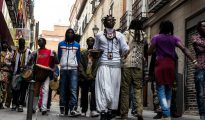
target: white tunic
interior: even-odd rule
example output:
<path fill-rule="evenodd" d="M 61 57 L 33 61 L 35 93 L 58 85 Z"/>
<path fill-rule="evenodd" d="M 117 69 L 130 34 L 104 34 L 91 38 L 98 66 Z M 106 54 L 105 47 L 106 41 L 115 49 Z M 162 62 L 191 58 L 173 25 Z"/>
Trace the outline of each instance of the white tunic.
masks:
<path fill-rule="evenodd" d="M 104 51 L 100 59 L 100 65 L 97 72 L 95 85 L 96 103 L 98 111 L 106 111 L 109 109 L 117 110 L 118 108 L 119 94 L 120 90 L 121 76 L 121 66 L 120 68 L 121 62 L 121 55 L 125 54 L 129 49 L 129 47 L 126 42 L 125 37 L 124 35 L 119 32 L 116 32 L 116 37 L 117 38 L 113 39 L 113 44 L 111 44 L 112 41 L 107 40 L 104 34 L 104 32 L 101 32 L 96 35 L 96 39 L 94 47 L 94 49 L 100 49 L 104 50 Z M 114 45 L 112 46 L 113 59 L 109 60 L 107 57 L 107 55 L 109 51 L 108 49 L 112 47 L 110 45 Z"/>

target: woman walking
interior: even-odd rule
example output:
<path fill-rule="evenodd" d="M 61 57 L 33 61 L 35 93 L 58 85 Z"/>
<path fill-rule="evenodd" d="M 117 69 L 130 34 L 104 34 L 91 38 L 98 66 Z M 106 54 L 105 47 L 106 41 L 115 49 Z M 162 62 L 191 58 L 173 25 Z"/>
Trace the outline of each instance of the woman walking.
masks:
<path fill-rule="evenodd" d="M 170 110 L 170 106 L 172 95 L 172 86 L 174 82 L 175 78 L 175 59 L 176 61 L 175 49 L 176 47 L 180 48 L 183 53 L 192 61 L 195 66 L 199 66 L 198 65 L 196 61 L 191 55 L 188 49 L 185 48 L 182 44 L 180 39 L 173 35 L 174 27 L 172 22 L 168 20 L 166 21 L 162 21 L 160 24 L 160 30 L 159 34 L 155 35 L 152 39 L 151 41 L 151 45 L 148 50 L 148 54 L 151 55 L 156 49 L 156 57 L 155 70 L 155 74 L 157 86 L 157 94 L 159 98 L 161 109 L 162 107 L 163 120 L 171 120 Z"/>

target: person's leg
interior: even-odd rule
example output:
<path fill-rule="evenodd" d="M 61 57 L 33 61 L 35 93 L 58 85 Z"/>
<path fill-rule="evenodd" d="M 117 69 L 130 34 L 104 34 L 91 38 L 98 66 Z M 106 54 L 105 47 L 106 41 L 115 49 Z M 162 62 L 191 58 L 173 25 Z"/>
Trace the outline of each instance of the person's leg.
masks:
<path fill-rule="evenodd" d="M 157 92 L 159 99 L 161 108 L 162 108 L 163 117 L 165 118 L 170 117 L 170 108 L 168 104 L 169 104 L 167 101 L 166 95 L 167 96 L 165 91 L 166 91 L 165 85 L 157 85 Z"/>
<path fill-rule="evenodd" d="M 17 90 L 13 90 L 12 88 L 12 106 L 11 110 L 14 110 L 12 111 L 16 110 L 17 106 L 18 97 L 19 95 L 19 91 Z"/>
<path fill-rule="evenodd" d="M 77 93 L 78 81 L 78 77 L 77 70 L 70 70 L 69 73 L 69 88 L 70 94 L 69 107 L 71 115 L 76 116 L 80 115 L 80 114 L 77 110 Z"/>
<path fill-rule="evenodd" d="M 129 92 L 130 86 L 131 82 L 130 84 L 132 78 L 131 77 L 131 73 L 129 68 L 122 68 L 122 76 L 121 87 L 121 91 L 120 104 L 121 102 L 120 111 L 122 119 L 126 119 L 128 117 L 129 105 Z"/>
<path fill-rule="evenodd" d="M 12 97 L 11 86 L 11 77 L 9 77 L 10 79 L 10 81 L 7 85 L 7 91 L 6 89 L 7 93 L 5 105 L 7 108 L 10 108 L 11 101 Z"/>
<path fill-rule="evenodd" d="M 43 92 L 42 99 L 42 104 L 41 108 L 42 110 L 42 114 L 46 114 L 47 110 L 48 95 L 49 91 L 49 87 L 50 77 L 46 77 L 48 78 L 41 84 L 43 84 L 42 87 L 42 94 Z"/>
<path fill-rule="evenodd" d="M 25 102 L 26 92 L 28 88 L 28 82 L 24 81 L 22 81 L 20 91 L 19 101 L 18 112 L 23 112 L 23 106 Z"/>
<path fill-rule="evenodd" d="M 199 113 L 200 116 L 205 118 L 205 110 L 204 95 L 204 86 L 205 74 L 205 70 L 201 69 L 202 70 L 196 70 L 195 74 L 194 75 L 195 83 L 196 95 L 198 107 Z"/>
<path fill-rule="evenodd" d="M 1 81 L 0 82 L 0 109 L 3 109 L 4 108 L 3 104 L 5 99 L 5 94 L 4 96 L 5 92 L 5 83 Z M 1 73 L 0 72 L 0 74 L 1 74 Z"/>
<path fill-rule="evenodd" d="M 33 107 L 33 111 L 36 111 L 38 108 L 38 102 L 40 91 L 41 85 L 42 83 L 38 81 L 36 81 L 34 85 L 34 94 Z"/>
<path fill-rule="evenodd" d="M 96 110 L 96 105 L 95 92 L 95 80 L 91 80 L 90 82 L 89 80 L 89 85 L 91 94 L 90 105 L 91 117 L 95 117 L 99 116 L 99 114 Z"/>
<path fill-rule="evenodd" d="M 87 81 L 83 81 L 81 85 L 81 104 L 82 110 L 81 111 L 82 113 L 86 113 L 88 108 L 88 91 L 89 87 L 87 83 L 89 82 Z"/>
<path fill-rule="evenodd" d="M 51 104 L 52 100 L 51 101 L 52 97 L 52 90 L 49 86 L 48 100 L 47 105 L 47 111 L 50 111 Z"/>
<path fill-rule="evenodd" d="M 66 70 L 60 70 L 60 85 L 59 83 L 60 87 L 59 85 L 60 93 L 60 114 L 63 115 L 65 114 L 65 109 L 67 98 L 66 100 L 67 96 L 68 91 L 67 93 L 68 87 L 67 89 L 68 85 L 68 79 L 67 81 L 68 76 L 67 72 L 69 71 Z"/>
<path fill-rule="evenodd" d="M 135 95 L 134 96 L 136 101 L 134 101 L 136 105 L 136 114 L 137 112 L 136 118 L 137 116 L 139 120 L 140 120 L 144 119 L 142 117 L 143 107 L 143 103 L 142 98 L 143 100 L 142 91 L 142 70 L 138 68 L 132 68 L 132 75 L 133 79 L 132 77 L 133 81 L 133 87 Z"/>
<path fill-rule="evenodd" d="M 111 86 L 111 80 L 110 69 L 109 67 L 105 65 L 100 65 L 97 71 L 97 72 L 95 84 L 95 91 L 96 101 L 97 109 L 100 113 L 101 115 L 100 119 L 105 120 L 107 119 L 107 115 L 106 113 L 108 110 L 108 105 L 111 101 L 112 97 L 111 95 L 112 93 L 111 88 L 110 84 Z"/>
<path fill-rule="evenodd" d="M 121 68 L 111 67 L 110 68 L 110 73 L 109 73 L 111 77 L 109 86 L 111 89 L 109 90 L 109 94 L 111 97 L 111 101 L 108 105 L 108 114 L 107 112 L 108 116 L 107 115 L 108 119 L 108 120 L 113 118 L 117 115 L 112 113 L 114 113 L 114 111 L 117 111 L 119 102 L 120 87 L 121 83 Z"/>

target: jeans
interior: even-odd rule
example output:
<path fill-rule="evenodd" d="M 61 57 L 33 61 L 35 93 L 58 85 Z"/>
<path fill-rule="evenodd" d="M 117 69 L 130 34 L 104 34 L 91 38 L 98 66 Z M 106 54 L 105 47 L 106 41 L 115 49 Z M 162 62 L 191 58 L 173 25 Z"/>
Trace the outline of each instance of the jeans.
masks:
<path fill-rule="evenodd" d="M 65 108 L 67 107 L 71 110 L 71 112 L 76 105 L 77 107 L 77 93 L 78 81 L 78 77 L 77 70 L 61 70 L 60 73 L 60 79 L 61 77 L 60 82 L 60 106 L 64 106 Z M 66 101 L 68 97 L 69 97 L 69 101 L 68 106 L 66 106 Z M 66 96 L 69 94 L 70 96 Z"/>
<path fill-rule="evenodd" d="M 194 75 L 195 83 L 196 93 L 198 94 L 196 95 L 198 107 L 200 116 L 205 116 L 205 105 L 203 95 L 204 97 L 204 91 L 205 93 L 204 88 L 205 73 L 205 69 L 200 69 L 196 70 L 196 71 Z"/>
<path fill-rule="evenodd" d="M 167 85 L 157 85 L 157 92 L 160 103 L 161 109 L 162 109 L 163 117 L 166 118 L 171 116 L 170 110 L 170 106 L 172 95 L 172 87 Z"/>

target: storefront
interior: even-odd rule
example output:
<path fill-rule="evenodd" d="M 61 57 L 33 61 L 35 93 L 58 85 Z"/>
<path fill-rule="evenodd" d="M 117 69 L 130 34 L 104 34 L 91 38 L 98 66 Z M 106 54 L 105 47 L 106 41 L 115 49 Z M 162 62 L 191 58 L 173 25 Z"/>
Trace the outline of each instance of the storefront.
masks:
<path fill-rule="evenodd" d="M 9 13 L 5 0 L 0 0 L 0 40 L 7 40 L 10 45 L 11 45 L 15 44 L 13 42 L 13 38 L 14 32 L 12 23 Z"/>

